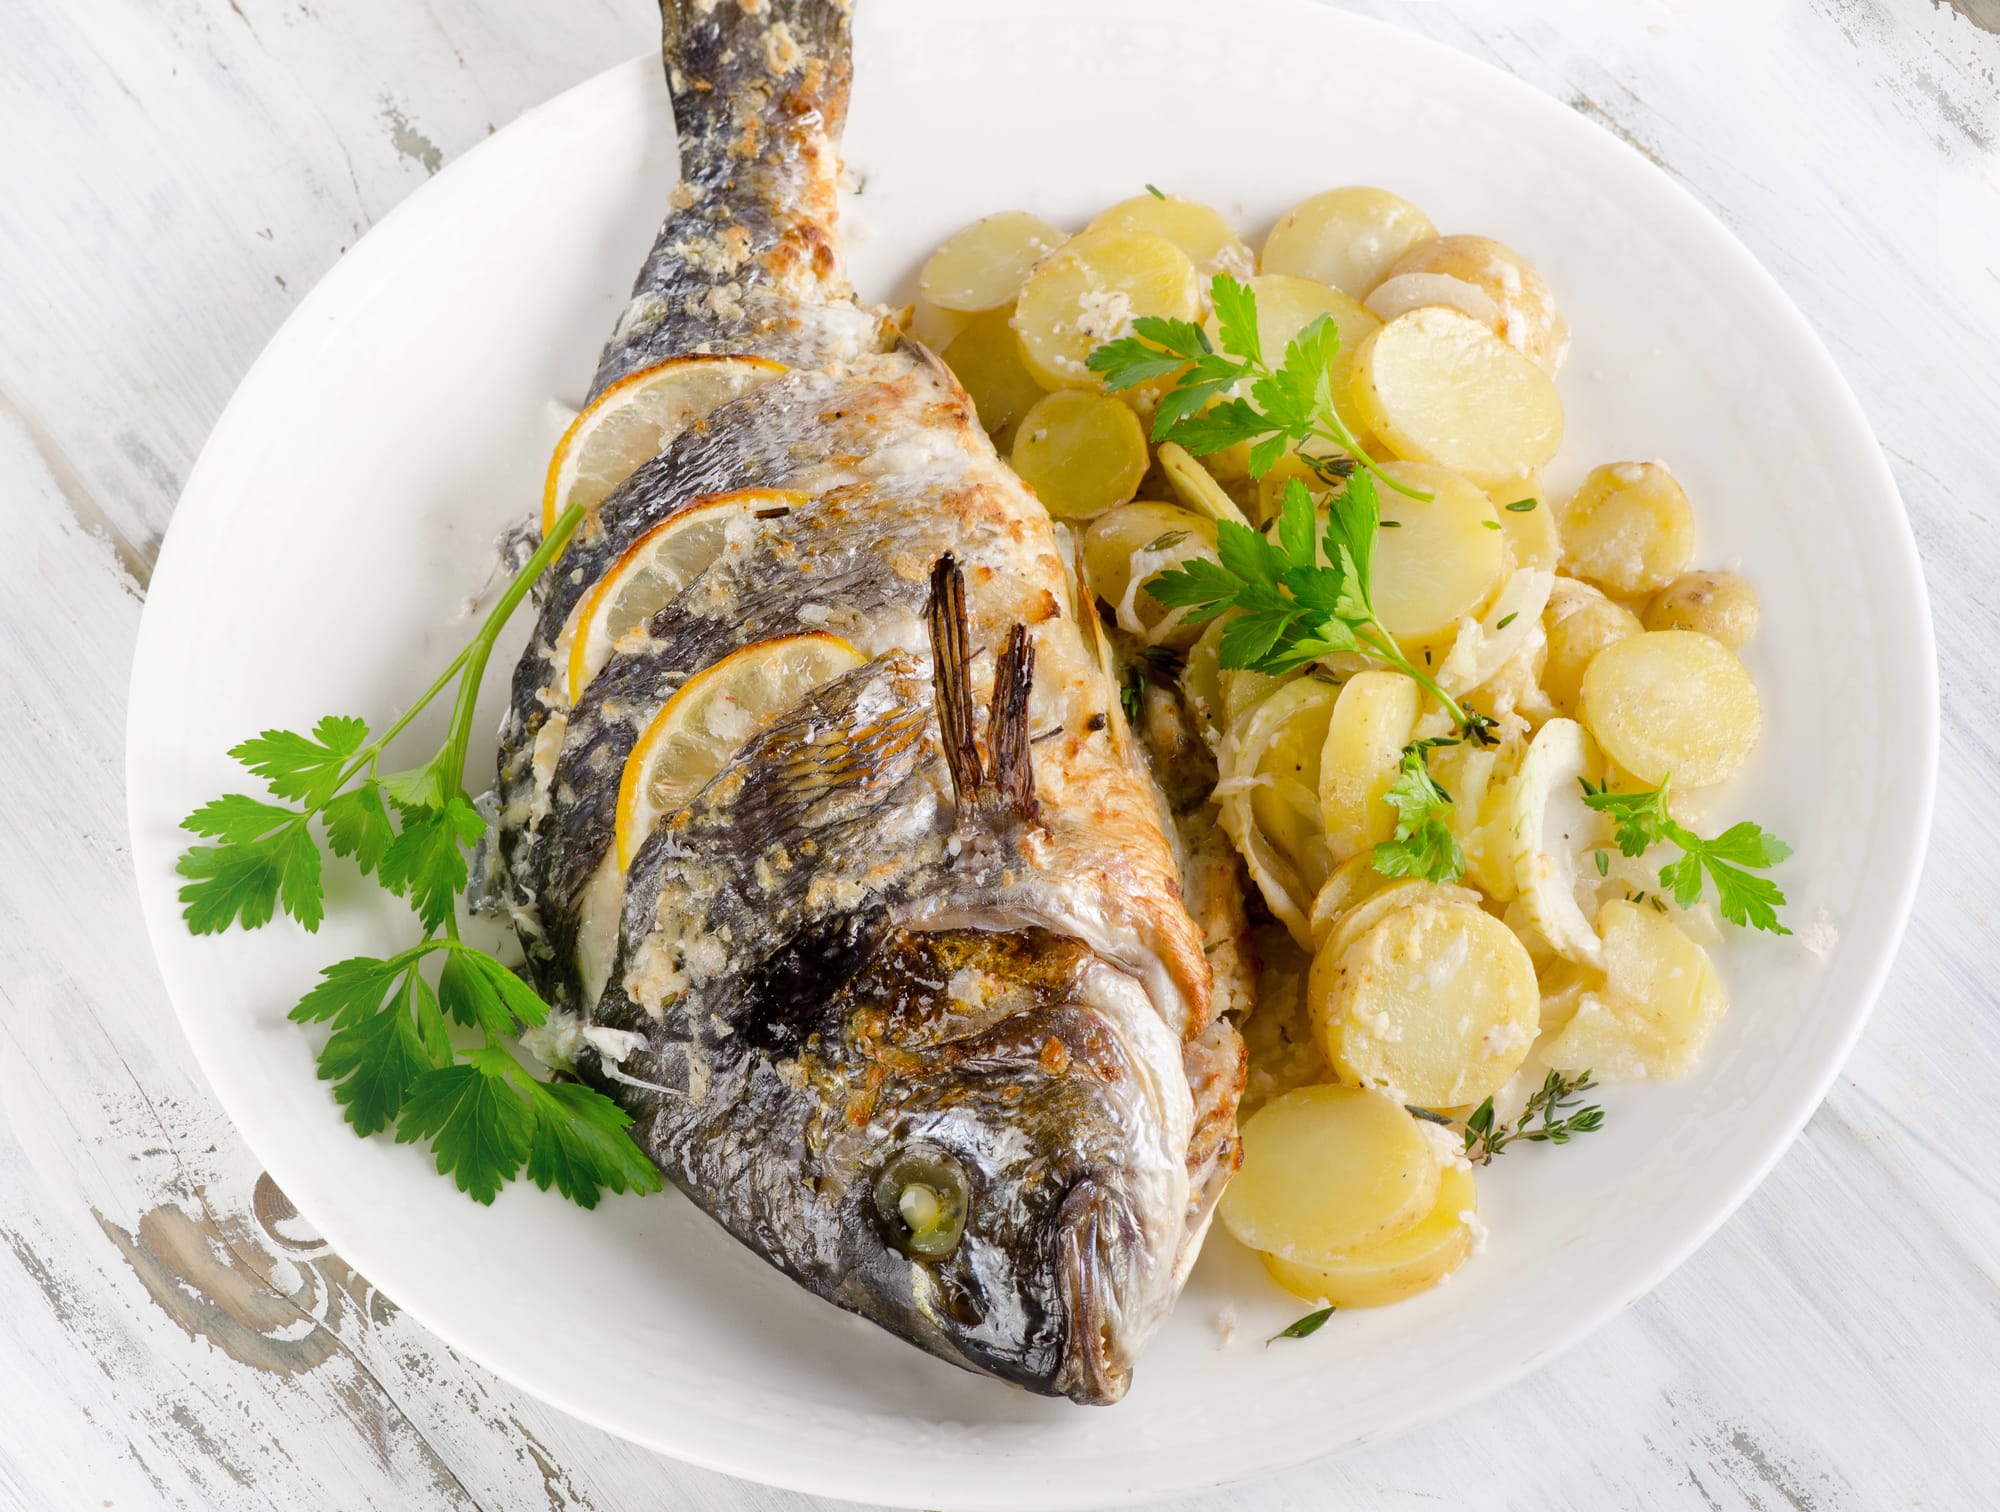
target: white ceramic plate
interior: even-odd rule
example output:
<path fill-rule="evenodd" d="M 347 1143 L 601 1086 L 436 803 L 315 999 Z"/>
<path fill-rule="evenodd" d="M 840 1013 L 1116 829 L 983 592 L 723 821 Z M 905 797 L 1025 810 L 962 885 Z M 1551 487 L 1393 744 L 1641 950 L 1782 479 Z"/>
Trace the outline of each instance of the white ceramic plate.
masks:
<path fill-rule="evenodd" d="M 1312 1340 L 1266 1351 L 1260 1341 L 1301 1311 L 1220 1236 L 1121 1406 L 1095 1411 L 1030 1398 L 946 1367 L 795 1289 L 672 1195 L 583 1213 L 522 1184 L 486 1210 L 453 1193 L 416 1148 L 351 1137 L 312 1067 L 316 1038 L 283 1017 L 321 963 L 402 942 L 409 917 L 361 885 L 316 938 L 288 926 L 197 942 L 183 932 L 175 903 L 176 820 L 209 795 L 245 785 L 222 753 L 249 732 L 342 710 L 381 720 L 414 695 L 465 637 L 459 604 L 483 579 L 494 533 L 534 505 L 554 429 L 549 398 L 577 401 L 674 182 L 668 103 L 652 58 L 609 72 L 525 117 L 445 171 L 346 255 L 270 345 L 221 420 L 186 490 L 150 594 L 132 686 L 129 767 L 134 849 L 154 945 L 185 1030 L 220 1098 L 278 1182 L 351 1263 L 452 1344 L 567 1411 L 680 1458 L 803 1490 L 905 1505 L 1016 1508 L 1138 1500 L 1268 1471 L 1443 1412 L 1529 1370 L 1647 1290 L 1723 1221 L 1775 1160 L 1822 1097 L 1884 978 L 1908 911 L 1928 826 L 1937 716 L 1930 626 L 1912 538 L 1864 417 L 1819 343 L 1775 284 L 1696 201 L 1625 146 L 1528 87 L 1429 42 L 1305 2 L 1201 0 L 1010 0 L 1005 7 L 860 0 L 850 162 L 865 184 L 848 220 L 853 274 L 866 296 L 901 295 L 925 251 L 967 219 L 1015 205 L 1070 225 L 1151 181 L 1231 210 L 1254 240 L 1295 199 L 1342 182 L 1392 185 L 1449 228 L 1501 236 L 1543 264 L 1577 333 L 1563 385 L 1571 430 L 1554 489 L 1601 459 L 1667 457 L 1698 503 L 1704 562 L 1743 565 L 1764 592 L 1764 632 L 1748 655 L 1767 700 L 1764 752 L 1736 804 L 1797 844 L 1784 877 L 1795 923 L 1830 918 L 1840 941 L 1824 962 L 1793 941 L 1744 939 L 1724 952 L 1737 1004 L 1697 1074 L 1682 1084 L 1608 1091 L 1606 1130 L 1566 1149 L 1515 1152 L 1481 1176 L 1492 1244 L 1450 1285 L 1402 1307 L 1341 1315 Z M 1200 81 L 1200 110 L 1160 107 L 1167 78 Z M 485 691 L 496 725 L 505 671 Z"/>

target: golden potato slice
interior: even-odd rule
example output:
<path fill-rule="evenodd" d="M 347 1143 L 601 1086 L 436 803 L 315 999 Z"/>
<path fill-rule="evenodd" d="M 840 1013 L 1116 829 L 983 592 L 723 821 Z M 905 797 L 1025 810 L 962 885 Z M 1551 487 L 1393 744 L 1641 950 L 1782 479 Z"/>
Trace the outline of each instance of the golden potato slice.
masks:
<path fill-rule="evenodd" d="M 1309 1000 L 1326 1057 L 1345 1081 L 1394 1090 L 1401 1099 L 1422 1107 L 1447 1108 L 1477 1103 L 1507 1081 L 1525 1058 L 1539 1026 L 1539 993 L 1533 963 L 1521 942 L 1504 924 L 1475 906 L 1423 904 L 1390 912 L 1344 951 L 1324 999 L 1313 990 L 1321 985 L 1320 958 L 1341 941 L 1338 927 L 1316 961 Z M 1379 905 L 1389 889 L 1361 906 Z"/>
<path fill-rule="evenodd" d="M 1557 570 L 1561 561 L 1562 547 L 1556 511 L 1543 495 L 1539 477 L 1531 477 L 1492 496 L 1514 566 L 1552 572 Z"/>
<path fill-rule="evenodd" d="M 1323 1003 L 1334 988 L 1341 962 L 1349 948 L 1392 913 L 1419 906 L 1479 908 L 1481 900 L 1474 890 L 1450 883 L 1435 883 L 1419 878 L 1384 878 L 1384 885 L 1360 897 L 1333 919 L 1314 957 L 1315 964 L 1324 959 L 1327 965 L 1314 979 L 1319 985 L 1311 995 L 1313 1003 Z"/>
<path fill-rule="evenodd" d="M 1600 909 L 1598 927 L 1604 941 L 1604 984 L 1602 990 L 1581 992 L 1570 1020 L 1543 1046 L 1542 1057 L 1553 1068 L 1574 1074 L 1589 1069 L 1599 1081 L 1676 1078 L 1692 1069 L 1728 1006 L 1727 992 L 1708 955 L 1666 916 L 1647 905 L 1613 898 Z"/>
<path fill-rule="evenodd" d="M 1027 369 L 1048 389 L 1103 389 L 1101 379 L 1086 368 L 1086 358 L 1098 345 L 1129 335 L 1134 318 L 1148 315 L 1185 320 L 1197 319 L 1200 307 L 1201 280 L 1186 253 L 1162 236 L 1140 231 L 1100 230 L 1076 236 L 1042 261 L 1022 285 L 1012 318 Z"/>
<path fill-rule="evenodd" d="M 1449 467 L 1483 487 L 1498 489 L 1547 465 L 1560 446 L 1563 427 L 1562 401 L 1545 371 L 1475 321 L 1455 311 L 1436 307 L 1415 310 L 1397 318 L 1363 342 L 1351 378 L 1356 408 L 1369 430 L 1400 458 Z"/>
<path fill-rule="evenodd" d="M 942 309 L 919 297 L 913 304 L 908 328 L 909 334 L 935 352 L 942 354 L 970 322 L 971 316 L 965 313 Z"/>
<path fill-rule="evenodd" d="M 1407 487 L 1433 495 L 1428 501 L 1410 498 L 1389 489 L 1378 489 L 1383 523 L 1374 548 L 1373 600 L 1384 625 L 1400 642 L 1440 642 L 1451 634 L 1461 617 L 1479 614 L 1500 584 L 1505 553 L 1504 536 L 1489 498 L 1476 486 L 1446 467 L 1393 461 L 1381 467 L 1384 474 Z"/>
<path fill-rule="evenodd" d="M 1725 571 L 1696 571 L 1683 574 L 1664 587 L 1645 610 L 1644 625 L 1647 630 L 1687 630 L 1707 635 L 1738 652 L 1755 636 L 1760 620 L 1760 599 L 1754 586 L 1745 577 Z"/>
<path fill-rule="evenodd" d="M 1497 308 L 1496 333 L 1553 377 L 1561 366 L 1571 340 L 1568 325 L 1546 280 L 1525 258 L 1503 243 L 1480 236 L 1452 235 L 1417 244 L 1389 270 L 1392 278 L 1420 275 L 1443 276 L 1465 281 L 1485 293 Z"/>
<path fill-rule="evenodd" d="M 1019 211 L 1005 211 L 985 217 L 958 231 L 935 250 L 920 271 L 919 284 L 922 298 L 941 309 L 972 313 L 1002 308 L 1013 303 L 1026 277 L 1039 261 L 1067 240 L 1065 234 L 1034 215 Z"/>
<path fill-rule="evenodd" d="M 1197 556 L 1217 560 L 1215 523 L 1172 504 L 1142 501 L 1113 508 L 1093 521 L 1085 533 L 1083 547 L 1086 570 L 1094 596 L 1112 605 L 1116 621 L 1123 630 L 1144 637 L 1150 644 L 1190 645 L 1205 627 L 1185 624 L 1186 610 L 1164 607 L 1147 592 L 1144 584 L 1158 573 L 1176 568 Z"/>
<path fill-rule="evenodd" d="M 1596 467 L 1560 512 L 1558 523 L 1563 546 L 1563 570 L 1623 597 L 1651 593 L 1673 580 L 1691 562 L 1695 547 L 1695 517 L 1683 488 L 1661 463 L 1626 463 Z"/>
<path fill-rule="evenodd" d="M 1243 1164 L 1221 1199 L 1219 1217 L 1233 1236 L 1250 1247 L 1297 1263 L 1318 1264 L 1409 1231 L 1435 1207 L 1441 1184 L 1438 1162 L 1417 1120 L 1393 1100 L 1376 1093 L 1348 1087 L 1315 1086 L 1296 1089 L 1270 1101 L 1242 1125 Z"/>
<path fill-rule="evenodd" d="M 1411 740 L 1423 700 L 1419 685 L 1398 671 L 1367 671 L 1353 676 L 1338 690 L 1318 769 L 1318 792 L 1327 850 L 1336 864 L 1393 836 L 1395 814 L 1381 798 L 1396 779 L 1402 748 Z"/>
<path fill-rule="evenodd" d="M 1436 235 L 1434 224 L 1415 205 L 1383 189 L 1354 186 L 1326 191 L 1303 201 L 1280 218 L 1265 241 L 1259 267 L 1264 274 L 1288 274 L 1327 283 L 1356 300 L 1364 299 L 1411 247 Z"/>
<path fill-rule="evenodd" d="M 1184 251 L 1205 279 L 1222 272 L 1244 280 L 1254 271 L 1254 256 L 1227 219 L 1207 205 L 1177 196 L 1146 193 L 1110 206 L 1089 224 L 1087 231 L 1113 230 L 1142 231 L 1163 237 Z"/>
<path fill-rule="evenodd" d="M 1583 677 L 1579 715 L 1610 759 L 1645 783 L 1656 786 L 1670 774 L 1682 791 L 1726 781 L 1740 770 L 1762 734 L 1762 707 L 1754 682 L 1736 655 L 1715 639 L 1690 631 L 1648 631 L 1619 641 L 1596 654 Z"/>
<path fill-rule="evenodd" d="M 1307 1265 L 1265 1254 L 1262 1261 L 1274 1281 L 1303 1300 L 1344 1309 L 1384 1306 L 1405 1300 L 1433 1287 L 1458 1268 L 1476 1249 L 1484 1228 L 1479 1223 L 1476 1185 L 1470 1169 L 1451 1166 L 1441 1171 L 1438 1199 L 1429 1214 L 1402 1234 L 1350 1252 L 1319 1265 Z"/>
<path fill-rule="evenodd" d="M 1549 645 L 1541 682 L 1555 706 L 1573 717 L 1577 711 L 1582 679 L 1592 659 L 1605 647 L 1642 632 L 1638 617 L 1597 590 L 1572 578 L 1556 577 L 1543 617 Z"/>
<path fill-rule="evenodd" d="M 1056 518 L 1085 518 L 1131 499 L 1150 463 L 1144 431 L 1131 408 L 1107 396 L 1063 389 L 1043 396 L 1020 420 L 1010 454 L 1010 464 Z"/>
<path fill-rule="evenodd" d="M 1043 397 L 1045 390 L 1024 365 L 1008 311 L 1002 310 L 971 316 L 940 354 L 974 403 L 977 416 L 1004 455 L 1011 446 L 1021 418 Z"/>

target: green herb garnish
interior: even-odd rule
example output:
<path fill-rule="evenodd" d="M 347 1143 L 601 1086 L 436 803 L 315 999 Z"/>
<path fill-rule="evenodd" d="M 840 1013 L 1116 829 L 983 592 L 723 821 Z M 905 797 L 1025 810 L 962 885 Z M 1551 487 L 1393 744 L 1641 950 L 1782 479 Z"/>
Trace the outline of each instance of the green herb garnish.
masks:
<path fill-rule="evenodd" d="M 1280 1339 L 1299 1339 L 1307 1337 L 1318 1331 L 1337 1310 L 1334 1306 L 1328 1305 L 1297 1320 L 1266 1340 L 1267 1345 Z"/>
<path fill-rule="evenodd" d="M 1538 501 L 1534 498 L 1526 498 L 1510 502 L 1503 506 L 1508 512 L 1529 512 L 1535 510 Z"/>
<path fill-rule="evenodd" d="M 1219 562 L 1200 557 L 1148 579 L 1147 590 L 1163 605 L 1188 608 L 1188 621 L 1196 624 L 1235 610 L 1220 639 L 1219 664 L 1224 668 L 1280 673 L 1338 653 L 1361 653 L 1408 675 L 1434 695 L 1466 737 L 1489 741 L 1494 721 L 1463 707 L 1403 654 L 1380 620 L 1372 601 L 1372 550 L 1380 512 L 1372 479 L 1359 472 L 1331 497 L 1325 536 L 1318 542 L 1315 501 L 1300 479 L 1287 482 L 1275 541 L 1240 523 L 1224 520 L 1217 525 Z"/>
<path fill-rule="evenodd" d="M 1557 1116 L 1583 1092 L 1596 1086 L 1588 1069 L 1573 1080 L 1551 1069 L 1539 1091 L 1530 1096 L 1514 1126 L 1496 1125 L 1492 1096 L 1485 1099 L 1466 1121 L 1464 1136 L 1467 1157 L 1479 1163 L 1486 1163 L 1516 1140 L 1565 1144 L 1575 1135 L 1595 1131 L 1603 1126 L 1603 1108 L 1591 1104 L 1563 1117 Z"/>
<path fill-rule="evenodd" d="M 1582 778 L 1585 806 L 1612 816 L 1615 840 L 1623 856 L 1638 857 L 1654 844 L 1665 842 L 1680 848 L 1682 855 L 1662 868 L 1658 880 L 1681 908 L 1691 908 L 1702 895 L 1705 875 L 1714 885 L 1722 917 L 1729 923 L 1782 935 L 1791 934 L 1776 913 L 1788 900 L 1773 880 L 1752 873 L 1778 865 L 1792 854 L 1790 846 L 1751 821 L 1739 822 L 1712 839 L 1705 839 L 1674 820 L 1667 806 L 1671 776 L 1656 789 L 1638 793 L 1613 793 Z"/>
<path fill-rule="evenodd" d="M 549 1006 L 501 961 L 461 939 L 456 909 L 468 881 L 467 851 L 488 829 L 463 782 L 479 685 L 497 636 L 543 570 L 559 555 L 584 516 L 572 505 L 503 594 L 474 637 L 423 695 L 378 738 L 360 718 L 329 715 L 305 734 L 271 729 L 229 753 L 264 782 L 273 800 L 232 793 L 196 809 L 182 826 L 212 843 L 191 846 L 178 862 L 184 920 L 196 935 L 263 926 L 281 910 L 311 932 L 326 916 L 321 844 L 409 903 L 424 931 L 417 943 L 386 959 L 359 957 L 334 963 L 289 1013 L 294 1022 L 333 1026 L 317 1062 L 349 1124 L 363 1137 L 394 1125 L 398 1142 L 428 1141 L 439 1171 L 482 1204 L 519 1173 L 590 1208 L 605 1191 L 658 1191 L 661 1175 L 626 1132 L 631 1120 L 617 1104 L 587 1086 L 539 1082 L 503 1044 L 524 1026 L 545 1023 Z M 455 684 L 453 711 L 441 749 L 420 767 L 383 771 L 384 754 L 420 712 Z M 462 1051 L 451 1044 L 447 1021 L 479 1032 L 482 1044 Z"/>
<path fill-rule="evenodd" d="M 1398 813 L 1394 838 L 1374 846 L 1373 869 L 1388 876 L 1420 877 L 1437 884 L 1455 881 L 1465 872 L 1465 856 L 1449 825 L 1455 802 L 1429 771 L 1428 756 L 1432 749 L 1461 743 L 1453 736 L 1414 741 L 1403 748 L 1398 776 L 1382 797 Z"/>

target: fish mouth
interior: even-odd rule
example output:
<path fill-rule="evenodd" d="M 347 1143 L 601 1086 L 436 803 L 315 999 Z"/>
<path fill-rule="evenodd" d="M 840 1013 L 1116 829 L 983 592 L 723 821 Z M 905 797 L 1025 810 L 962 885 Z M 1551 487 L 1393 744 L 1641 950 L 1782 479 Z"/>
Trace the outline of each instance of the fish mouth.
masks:
<path fill-rule="evenodd" d="M 1088 1177 L 1078 1182 L 1063 1200 L 1058 1221 L 1058 1282 L 1067 1322 L 1062 1357 L 1052 1384 L 1064 1395 L 1082 1405 L 1109 1405 L 1121 1399 L 1131 1382 L 1131 1360 L 1120 1339 L 1124 1321 L 1122 1296 L 1128 1272 L 1132 1223 L 1121 1202 Z"/>

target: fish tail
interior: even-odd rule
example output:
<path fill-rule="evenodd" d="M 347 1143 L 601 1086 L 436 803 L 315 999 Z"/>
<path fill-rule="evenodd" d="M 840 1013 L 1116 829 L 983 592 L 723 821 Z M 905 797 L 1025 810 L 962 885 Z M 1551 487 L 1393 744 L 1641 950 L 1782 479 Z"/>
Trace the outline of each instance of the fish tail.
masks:
<path fill-rule="evenodd" d="M 648 363 L 692 353 L 743 353 L 791 362 L 817 355 L 797 332 L 796 310 L 849 297 L 835 235 L 840 145 L 851 85 L 850 0 L 662 0 L 663 58 L 674 109 L 681 170 L 672 205 L 600 365 L 593 394 Z"/>

